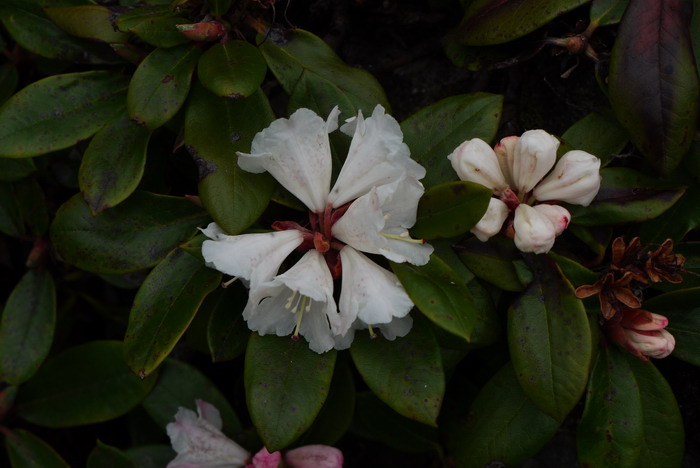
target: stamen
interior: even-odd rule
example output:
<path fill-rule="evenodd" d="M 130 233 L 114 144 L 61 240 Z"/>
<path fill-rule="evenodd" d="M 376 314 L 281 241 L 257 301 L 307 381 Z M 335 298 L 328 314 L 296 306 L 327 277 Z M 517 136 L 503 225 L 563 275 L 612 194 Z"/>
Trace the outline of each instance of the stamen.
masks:
<path fill-rule="evenodd" d="M 384 237 L 391 239 L 403 241 L 411 243 L 421 244 L 425 244 L 426 243 L 425 239 L 416 239 L 410 238 L 406 233 L 406 236 L 400 235 L 394 235 L 380 232 L 379 234 Z"/>
<path fill-rule="evenodd" d="M 301 295 L 300 299 L 301 305 L 297 320 L 296 326 L 294 332 L 292 336 L 293 339 L 298 339 L 300 326 L 302 321 L 303 313 L 310 310 L 311 304 L 310 299 L 307 307 L 307 296 Z M 292 311 L 292 312 L 296 313 L 299 304 L 299 300 Z"/>
<path fill-rule="evenodd" d="M 292 304 L 295 298 L 298 293 L 298 291 L 293 291 L 292 295 L 290 295 L 285 305 L 285 309 L 289 310 L 292 306 Z M 296 310 L 296 305 L 295 308 Z"/>
<path fill-rule="evenodd" d="M 227 288 L 233 283 L 240 278 L 236 277 L 234 277 L 229 280 L 225 282 L 222 282 L 221 285 L 222 288 Z"/>
<path fill-rule="evenodd" d="M 377 335 L 374 331 L 372 326 L 370 325 L 368 325 L 368 328 L 370 336 L 371 339 L 375 339 L 377 336 Z"/>

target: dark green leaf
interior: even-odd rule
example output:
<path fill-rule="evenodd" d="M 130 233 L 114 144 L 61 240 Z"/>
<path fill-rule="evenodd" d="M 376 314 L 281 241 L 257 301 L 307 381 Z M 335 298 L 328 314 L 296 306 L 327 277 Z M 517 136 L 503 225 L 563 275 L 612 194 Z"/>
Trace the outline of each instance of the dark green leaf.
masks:
<path fill-rule="evenodd" d="M 161 468 L 165 466 L 177 456 L 170 446 L 162 445 L 147 445 L 145 446 L 140 446 L 127 449 L 126 453 L 134 462 L 138 468 Z"/>
<path fill-rule="evenodd" d="M 244 287 L 238 282 L 227 289 L 221 288 L 215 291 L 207 297 L 202 305 L 202 309 L 211 311 L 207 329 L 207 339 L 213 362 L 218 362 L 233 359 L 245 351 L 250 334 L 249 330 L 241 314 L 247 302 L 248 294 Z"/>
<path fill-rule="evenodd" d="M 0 182 L 0 232 L 12 237 L 21 237 L 24 233 L 24 227 L 17 198 L 13 184 L 5 182 Z"/>
<path fill-rule="evenodd" d="M 254 174 L 241 170 L 237 163 L 237 151 L 249 152 L 254 135 L 268 125 L 274 116 L 265 95 L 260 91 L 247 98 L 234 100 L 217 97 L 199 85 L 195 84 L 186 112 L 184 140 L 199 169 L 199 195 L 204 206 L 220 227 L 230 234 L 238 234 L 255 222 L 268 205 L 275 182 L 268 174 Z"/>
<path fill-rule="evenodd" d="M 575 286 L 595 283 L 598 279 L 599 275 L 590 270 L 574 260 L 557 254 L 553 252 L 548 252 L 548 257 L 555 261 L 568 281 Z"/>
<path fill-rule="evenodd" d="M 26 225 L 30 234 L 35 237 L 43 236 L 46 232 L 49 226 L 49 214 L 43 190 L 36 178 L 26 178 L 14 183 L 15 192 L 18 202 L 19 209 L 22 220 Z"/>
<path fill-rule="evenodd" d="M 505 366 L 483 387 L 471 406 L 466 422 L 452 434 L 455 454 L 458 466 L 465 468 L 482 468 L 491 462 L 498 461 L 507 466 L 517 466 L 531 456 L 535 454 L 548 442 L 558 429 L 559 424 L 549 416 L 539 411 L 522 390 L 510 363 Z"/>
<path fill-rule="evenodd" d="M 432 426 L 437 427 L 437 419 L 444 395 L 445 379 L 442 367 L 440 351 L 437 342 L 430 329 L 423 321 L 416 319 L 413 329 L 404 337 L 390 341 L 380 337 L 372 338 L 369 334 L 357 333 L 350 350 L 354 362 L 363 379 L 374 393 L 384 402 L 400 414 L 410 419 Z"/>
<path fill-rule="evenodd" d="M 530 0 L 526 2 L 519 0 L 474 0 L 468 4 L 463 18 L 456 35 L 467 45 L 487 45 L 504 43 L 525 35 L 544 25 L 556 17 L 591 0 Z"/>
<path fill-rule="evenodd" d="M 184 103 L 189 92 L 192 75 L 202 52 L 200 48 L 188 45 L 179 47 L 156 49 L 143 60 L 134 74 L 128 88 L 127 105 L 130 117 L 138 123 L 147 127 L 152 130 L 163 125 L 173 117 Z"/>
<path fill-rule="evenodd" d="M 604 165 L 611 161 L 626 145 L 629 138 L 626 132 L 615 119 L 604 114 L 590 113 L 570 127 L 562 136 L 562 145 L 559 150 L 560 153 L 571 150 L 581 150 L 592 154 L 601 159 Z"/>
<path fill-rule="evenodd" d="M 98 132 L 92 140 L 85 153 L 80 167 L 79 178 L 80 187 L 92 213 L 95 215 L 124 201 L 137 187 L 142 177 L 146 161 L 147 148 L 151 133 L 145 128 L 138 125 L 124 114 Z"/>
<path fill-rule="evenodd" d="M 178 407 L 195 408 L 195 400 L 200 399 L 212 404 L 220 411 L 223 423 L 223 431 L 228 434 L 238 434 L 242 428 L 239 420 L 231 406 L 212 381 L 196 368 L 183 362 L 173 359 L 166 359 L 161 367 L 157 382 L 150 394 L 142 401 L 143 406 L 156 423 L 163 428 L 169 423 L 174 421 Z"/>
<path fill-rule="evenodd" d="M 666 211 L 654 219 L 642 224 L 635 230 L 635 234 L 639 236 L 644 242 L 662 243 L 666 239 L 670 238 L 677 242 L 681 240 L 690 231 L 700 225 L 700 212 L 697 208 L 700 204 L 700 188 L 696 186 L 690 186 L 677 202 Z"/>
<path fill-rule="evenodd" d="M 630 0 L 593 0 L 591 3 L 590 18 L 590 22 L 599 26 L 604 26 L 619 23 Z"/>
<path fill-rule="evenodd" d="M 477 138 L 490 142 L 495 136 L 500 122 L 503 100 L 502 96 L 485 93 L 472 94 L 449 97 L 422 109 L 401 123 L 405 141 L 411 151 L 412 157 L 427 169 L 427 175 L 421 182 L 428 188 L 441 183 L 459 179 L 447 157 L 458 146 L 466 140 Z"/>
<path fill-rule="evenodd" d="M 150 391 L 156 380 L 154 376 L 142 380 L 130 371 L 123 357 L 122 344 L 116 341 L 94 341 L 68 349 L 47 361 L 32 378 L 21 386 L 15 409 L 22 418 L 34 424 L 50 427 L 68 427 L 91 424 L 113 419 L 127 413 L 140 402 Z"/>
<path fill-rule="evenodd" d="M 470 182 L 459 181 L 443 183 L 428 189 L 420 200 L 418 206 L 416 225 L 410 230 L 415 237 L 430 239 L 442 237 L 452 237 L 463 234 L 473 227 L 482 217 L 485 213 L 492 195 L 492 191 L 482 185 Z"/>
<path fill-rule="evenodd" d="M 86 468 L 136 468 L 136 464 L 123 452 L 115 447 L 107 445 L 98 440 L 96 446 L 90 454 L 87 460 Z"/>
<path fill-rule="evenodd" d="M 136 8 L 117 17 L 116 23 L 120 31 L 134 33 L 145 42 L 156 47 L 168 48 L 183 44 L 190 43 L 189 39 L 180 34 L 176 27 L 177 24 L 183 24 L 191 22 L 186 18 L 181 17 L 171 10 L 169 6 L 157 6 L 147 6 Z"/>
<path fill-rule="evenodd" d="M 620 25 L 611 58 L 609 78 L 609 93 L 611 104 L 619 120 L 628 131 L 632 140 L 649 162 L 663 175 L 667 175 L 678 165 L 690 146 L 697 121 L 700 88 L 687 26 L 687 14 L 683 11 L 687 3 L 680 0 L 667 0 L 648 5 L 644 2 L 630 2 Z"/>
<path fill-rule="evenodd" d="M 7 157 L 29 157 L 46 153 L 69 147 L 91 136 L 112 119 L 123 109 L 126 81 L 123 76 L 104 71 L 90 71 L 49 77 L 31 84 L 10 98 L 0 110 L 0 155 Z"/>
<path fill-rule="evenodd" d="M 22 429 L 16 429 L 5 434 L 5 444 L 12 468 L 71 468 L 56 451 L 45 442 L 30 432 Z"/>
<path fill-rule="evenodd" d="M 41 270 L 29 270 L 15 287 L 7 300 L 0 325 L 0 379 L 15 385 L 22 383 L 35 373 L 48 354 L 52 343 L 56 316 L 56 295 L 53 279 L 48 272 Z"/>
<path fill-rule="evenodd" d="M 572 216 L 572 223 L 588 226 L 646 221 L 660 215 L 671 207 L 686 192 L 684 187 L 674 187 L 662 183 L 656 178 L 649 177 L 631 169 L 623 168 L 607 168 L 601 170 L 602 180 L 598 194 L 590 206 L 584 207 L 569 205 L 567 206 Z"/>
<path fill-rule="evenodd" d="M 51 20 L 58 26 L 71 35 L 83 38 L 98 40 L 106 42 L 126 42 L 129 35 L 115 30 L 111 23 L 110 18 L 113 14 L 107 6 L 95 5 L 79 5 L 77 6 L 68 6 L 49 8 L 45 8 L 44 11 Z"/>
<path fill-rule="evenodd" d="M 535 256 L 530 263 L 536 278 L 513 303 L 508 312 L 508 341 L 513 364 L 518 380 L 524 391 L 540 410 L 561 422 L 576 404 L 585 390 L 592 353 L 591 334 L 585 310 L 580 300 L 574 296 L 574 290 L 553 261 L 544 256 Z"/>
<path fill-rule="evenodd" d="M 140 287 L 134 300 L 124 341 L 124 350 L 128 365 L 138 376 L 150 375 L 169 354 L 187 329 L 203 300 L 219 283 L 221 278 L 220 273 L 207 267 L 200 261 L 187 253 L 182 249 L 176 248 L 160 263 L 155 267 Z"/>
<path fill-rule="evenodd" d="M 23 159 L 6 158 L 0 157 L 0 182 L 9 181 L 15 181 L 26 177 L 36 171 L 36 168 L 32 159 L 27 158 Z"/>
<path fill-rule="evenodd" d="M 156 195 L 145 192 L 136 192 L 121 204 L 94 217 L 80 194 L 75 195 L 60 208 L 51 227 L 51 239 L 58 252 L 65 261 L 88 271 L 111 274 L 125 273 L 144 269 L 156 265 L 175 247 L 189 238 L 196 232 L 196 227 L 205 224 L 208 217 L 200 208 L 183 198 Z"/>
<path fill-rule="evenodd" d="M 657 296 L 644 302 L 644 308 L 652 312 L 666 316 L 670 320 L 667 329 L 674 337 L 676 342 L 673 356 L 700 367 L 700 288 L 696 287 L 668 293 Z"/>
<path fill-rule="evenodd" d="M 6 63 L 0 66 L 0 105 L 4 103 L 15 91 L 19 80 L 19 75 L 16 66 L 11 63 Z"/>
<path fill-rule="evenodd" d="M 256 47 L 244 41 L 233 40 L 223 44 L 215 44 L 204 53 L 199 61 L 198 68 L 198 76 L 202 84 L 212 92 L 219 96 L 233 98 L 247 97 L 257 91 L 265 76 L 267 69 L 266 63 Z"/>
<path fill-rule="evenodd" d="M 478 277 L 507 291 L 521 291 L 526 287 L 519 277 L 514 262 L 518 255 L 512 240 L 498 236 L 490 238 L 488 242 L 482 242 L 475 238 L 471 238 L 456 245 L 455 249 L 462 262 Z"/>
<path fill-rule="evenodd" d="M 327 397 L 335 363 L 336 355 L 335 349 L 320 355 L 310 350 L 305 340 L 293 340 L 289 337 L 263 336 L 254 333 L 249 341 L 246 357 L 244 377 L 247 403 L 251 418 L 259 434 L 269 451 L 280 450 L 296 440 L 313 422 Z"/>

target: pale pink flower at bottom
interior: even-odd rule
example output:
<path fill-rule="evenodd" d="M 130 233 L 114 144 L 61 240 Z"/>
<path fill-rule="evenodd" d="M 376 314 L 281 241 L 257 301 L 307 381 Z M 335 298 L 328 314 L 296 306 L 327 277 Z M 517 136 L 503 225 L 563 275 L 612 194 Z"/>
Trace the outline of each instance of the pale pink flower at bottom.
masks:
<path fill-rule="evenodd" d="M 284 456 L 278 451 L 271 453 L 264 447 L 253 457 L 252 463 L 246 466 L 246 468 L 278 468 L 284 459 L 284 466 L 291 468 L 342 468 L 344 459 L 341 451 L 333 447 L 324 445 L 307 445 L 288 451 Z"/>
<path fill-rule="evenodd" d="M 648 361 L 650 357 L 658 359 L 664 358 L 671 354 L 675 347 L 675 337 L 664 328 L 668 325 L 668 319 L 664 316 L 641 309 L 626 308 L 621 310 L 605 323 L 605 328 L 612 341 L 623 347 L 643 361 Z"/>
<path fill-rule="evenodd" d="M 246 466 L 246 468 L 278 468 L 282 461 L 282 456 L 281 452 L 277 451 L 270 453 L 265 446 L 260 451 L 256 453 L 252 460 L 252 463 Z"/>

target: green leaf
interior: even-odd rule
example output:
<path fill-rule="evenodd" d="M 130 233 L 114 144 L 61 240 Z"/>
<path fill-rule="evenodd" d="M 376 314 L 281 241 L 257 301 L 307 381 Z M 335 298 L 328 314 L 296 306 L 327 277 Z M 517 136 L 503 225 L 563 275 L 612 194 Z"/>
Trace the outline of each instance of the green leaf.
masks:
<path fill-rule="evenodd" d="M 248 97 L 258 90 L 266 74 L 267 66 L 265 61 L 256 47 L 244 41 L 238 40 L 233 40 L 224 44 L 220 43 L 214 45 L 203 54 L 198 65 L 198 75 L 201 82 L 206 88 L 218 96 L 234 98 Z"/>
<path fill-rule="evenodd" d="M 476 318 L 476 312 L 474 302 L 471 294 L 459 275 L 437 256 L 432 255 L 428 263 L 422 266 L 417 266 L 406 263 L 391 263 L 391 267 L 401 282 L 410 298 L 423 314 L 440 327 L 468 342 L 470 341 Z"/>
<path fill-rule="evenodd" d="M 625 356 L 626 351 L 614 347 L 604 346 L 599 353 L 590 378 L 584 412 L 577 430 L 577 448 L 581 466 L 626 468 L 639 466 L 640 452 L 644 439 L 642 404 L 639 387 L 629 362 Z"/>
<path fill-rule="evenodd" d="M 208 322 L 207 331 L 207 341 L 213 362 L 219 362 L 233 359 L 245 352 L 250 333 L 242 314 L 248 299 L 246 288 L 237 283 L 225 289 L 221 288 L 216 290 L 205 299 L 201 309 L 212 311 Z"/>
<path fill-rule="evenodd" d="M 191 22 L 187 18 L 181 17 L 171 10 L 169 6 L 145 6 L 137 8 L 117 16 L 116 23 L 120 31 L 134 33 L 145 42 L 156 47 L 168 48 L 177 46 L 183 44 L 190 43 L 189 39 L 180 34 L 175 25 Z"/>
<path fill-rule="evenodd" d="M 536 453 L 552 438 L 559 426 L 556 420 L 538 410 L 521 388 L 510 362 L 491 378 L 481 390 L 471 405 L 468 418 L 452 435 L 457 466 L 464 468 L 482 468 L 491 462 L 497 460 L 507 466 L 517 466 Z"/>
<path fill-rule="evenodd" d="M 238 434 L 242 429 L 241 424 L 233 409 L 224 396 L 210 379 L 195 367 L 174 359 L 166 359 L 161 367 L 157 382 L 150 394 L 144 399 L 142 403 L 147 412 L 161 428 L 172 422 L 179 407 L 194 408 L 196 404 L 195 400 L 200 399 L 212 404 L 220 411 L 223 423 L 223 431 L 228 434 Z"/>
<path fill-rule="evenodd" d="M 644 302 L 644 308 L 652 312 L 666 316 L 670 321 L 666 328 L 674 337 L 677 343 L 673 352 L 673 356 L 700 367 L 700 286 L 688 289 L 666 293 L 655 297 Z"/>
<path fill-rule="evenodd" d="M 19 202 L 18 202 L 13 184 L 5 182 L 0 182 L 0 232 L 12 237 L 21 237 L 24 233 L 24 226 L 20 211 Z"/>
<path fill-rule="evenodd" d="M 19 81 L 19 76 L 16 65 L 10 63 L 6 63 L 0 66 L 0 105 L 4 103 L 15 91 Z"/>
<path fill-rule="evenodd" d="M 503 96 L 485 93 L 476 93 L 449 97 L 422 109 L 405 120 L 401 124 L 405 142 L 409 146 L 413 158 L 427 169 L 427 175 L 421 182 L 429 188 L 438 184 L 459 179 L 447 157 L 458 146 L 466 140 L 478 138 L 490 143 L 496 135 L 501 117 Z"/>
<path fill-rule="evenodd" d="M 22 383 L 35 373 L 48 354 L 52 343 L 56 318 L 56 295 L 53 279 L 49 273 L 43 270 L 29 270 L 14 288 L 5 305 L 0 326 L 0 379 L 15 385 Z"/>
<path fill-rule="evenodd" d="M 22 429 L 5 432 L 5 445 L 10 461 L 11 468 L 71 468 L 56 451 L 45 442 L 30 432 Z"/>
<path fill-rule="evenodd" d="M 299 437 L 312 423 L 321 409 L 328 394 L 336 358 L 335 349 L 320 355 L 310 350 L 305 340 L 293 340 L 289 337 L 263 336 L 254 333 L 250 338 L 246 355 L 244 377 L 247 405 L 254 425 L 268 450 L 272 452 L 286 447 Z"/>
<path fill-rule="evenodd" d="M 549 252 L 547 256 L 556 262 L 558 266 L 568 281 L 573 285 L 578 286 L 586 284 L 593 284 L 598 280 L 599 275 L 585 267 L 576 261 L 564 256 L 559 255 L 553 252 Z"/>
<path fill-rule="evenodd" d="M 667 175 L 678 165 L 690 146 L 697 122 L 700 87 L 688 30 L 688 20 L 682 0 L 668 0 L 647 5 L 642 2 L 630 2 L 620 25 L 611 58 L 609 78 L 609 98 L 618 119 L 629 132 L 632 140 L 646 158 L 662 176 Z"/>
<path fill-rule="evenodd" d="M 629 0 L 594 0 L 591 2 L 590 17 L 590 22 L 595 24 L 598 26 L 605 26 L 619 23 L 629 3 Z"/>
<path fill-rule="evenodd" d="M 27 159 L 13 159 L 0 157 L 0 182 L 10 181 L 16 181 L 26 177 L 36 171 L 36 167 L 34 164 L 33 159 L 25 158 Z"/>
<path fill-rule="evenodd" d="M 117 115 L 123 108 L 124 92 L 126 88 L 126 79 L 122 76 L 104 71 L 90 71 L 86 72 L 52 76 L 33 83 L 10 98 L 0 110 L 0 155 L 7 157 L 30 157 L 69 147 L 91 136 Z"/>
<path fill-rule="evenodd" d="M 649 177 L 631 169 L 623 168 L 607 168 L 601 170 L 602 180 L 598 194 L 589 207 L 566 205 L 572 216 L 572 223 L 587 226 L 641 222 L 654 218 L 667 210 L 685 193 L 685 187 L 674 187 L 660 182 L 657 178 Z"/>
<path fill-rule="evenodd" d="M 385 403 L 400 414 L 410 419 L 432 426 L 437 427 L 437 419 L 443 399 L 445 387 L 445 377 L 443 372 L 439 347 L 429 327 L 420 320 L 416 320 L 412 329 L 405 337 L 390 341 L 380 337 L 373 338 L 367 333 L 356 333 L 350 352 L 356 367 L 371 390 Z"/>
<path fill-rule="evenodd" d="M 615 119 L 604 114 L 590 113 L 570 127 L 562 136 L 562 145 L 559 149 L 560 154 L 570 150 L 582 150 L 597 156 L 605 165 L 609 162 L 619 153 L 623 150 L 627 143 L 629 138 L 626 131 L 621 127 Z"/>
<path fill-rule="evenodd" d="M 175 248 L 169 255 L 152 270 L 139 289 L 134 300 L 124 341 L 124 350 L 128 365 L 138 376 L 150 375 L 172 350 L 189 325 L 206 295 L 212 291 L 220 282 L 221 274 L 207 267 L 200 261 L 179 248 Z"/>
<path fill-rule="evenodd" d="M 530 0 L 524 3 L 520 0 L 474 0 L 468 4 L 464 16 L 456 34 L 466 45 L 488 45 L 504 43 L 525 35 L 544 25 L 556 17 L 591 0 Z"/>
<path fill-rule="evenodd" d="M 129 370 L 123 357 L 122 344 L 116 341 L 94 341 L 71 348 L 48 360 L 31 379 L 21 386 L 15 407 L 20 417 L 34 424 L 49 427 L 68 427 L 91 424 L 110 420 L 125 414 L 142 401 L 156 382 L 155 376 L 144 379 L 140 379 Z"/>
<path fill-rule="evenodd" d="M 94 5 L 79 5 L 77 6 L 69 6 L 50 8 L 45 8 L 44 11 L 49 18 L 59 27 L 71 35 L 83 38 L 97 40 L 105 42 L 126 42 L 129 35 L 115 30 L 111 23 L 110 18 L 113 14 L 111 10 L 106 6 Z"/>
<path fill-rule="evenodd" d="M 357 115 L 357 111 L 361 110 L 367 115 L 371 114 L 377 104 L 381 104 L 389 112 L 390 106 L 383 90 L 375 78 L 367 71 L 346 65 L 325 42 L 311 33 L 300 29 L 294 29 L 283 32 L 274 29 L 259 48 L 271 70 L 286 92 L 294 97 L 297 106 L 310 107 L 321 115 L 327 115 L 335 105 L 339 105 L 341 112 L 346 118 Z"/>
<path fill-rule="evenodd" d="M 19 211 L 23 222 L 27 225 L 29 233 L 35 237 L 43 236 L 46 232 L 49 226 L 49 214 L 43 190 L 36 178 L 27 178 L 14 183 L 15 193 L 18 203 Z"/>
<path fill-rule="evenodd" d="M 517 292 L 522 291 L 525 287 L 518 274 L 514 262 L 519 256 L 511 239 L 498 236 L 494 236 L 487 242 L 482 242 L 475 238 L 470 238 L 455 245 L 455 249 L 461 261 L 478 277 L 504 290 Z"/>
<path fill-rule="evenodd" d="M 135 72 L 129 85 L 127 99 L 127 106 L 130 118 L 152 130 L 161 126 L 170 120 L 177 112 L 185 101 L 189 92 L 192 75 L 202 52 L 200 48 L 189 45 L 178 47 L 156 49 L 143 60 Z"/>
<path fill-rule="evenodd" d="M 524 391 L 541 411 L 562 422 L 583 394 L 587 383 L 592 350 L 591 335 L 585 309 L 579 299 L 575 297 L 573 288 L 553 261 L 544 256 L 533 257 L 531 265 L 536 278 L 512 304 L 508 311 L 508 340 L 510 353 L 517 378 Z"/>
<path fill-rule="evenodd" d="M 125 113 L 98 132 L 90 143 L 85 153 L 80 167 L 79 178 L 80 187 L 92 213 L 96 215 L 107 209 L 117 205 L 133 193 L 141 180 L 146 162 L 147 148 L 151 133 L 145 128 L 138 125 L 132 120 Z"/>
<path fill-rule="evenodd" d="M 444 183 L 428 189 L 420 200 L 418 206 L 416 225 L 410 230 L 415 237 L 429 239 L 451 237 L 463 234 L 473 227 L 482 217 L 485 213 L 492 195 L 492 191 L 482 185 L 471 182 L 458 181 Z"/>
<path fill-rule="evenodd" d="M 176 457 L 176 454 L 169 445 L 146 445 L 127 449 L 126 453 L 134 462 L 138 468 L 160 468 L 166 465 Z"/>
<path fill-rule="evenodd" d="M 116 274 L 137 271 L 156 265 L 174 248 L 191 237 L 196 231 L 196 227 L 207 222 L 208 216 L 198 207 L 184 198 L 157 195 L 145 192 L 136 192 L 121 204 L 94 217 L 80 194 L 74 196 L 61 206 L 51 227 L 51 239 L 58 252 L 65 261 L 87 271 L 99 273 Z"/>
<path fill-rule="evenodd" d="M 700 210 L 696 210 L 700 203 L 700 187 L 694 185 L 689 187 L 676 203 L 663 213 L 654 219 L 639 225 L 634 233 L 646 242 L 653 243 L 661 243 L 666 239 L 670 238 L 677 242 L 683 239 L 686 234 L 700 225 Z"/>
<path fill-rule="evenodd" d="M 254 136 L 275 118 L 263 92 L 259 91 L 248 98 L 234 100 L 217 97 L 196 83 L 186 111 L 184 140 L 199 169 L 199 196 L 204 206 L 218 225 L 230 234 L 238 234 L 256 221 L 268 205 L 275 183 L 274 179 L 268 174 L 254 174 L 239 169 L 236 151 L 248 152 Z"/>
<path fill-rule="evenodd" d="M 136 468 L 136 464 L 130 459 L 128 455 L 115 447 L 107 445 L 98 440 L 96 446 L 92 451 L 87 459 L 86 468 Z"/>

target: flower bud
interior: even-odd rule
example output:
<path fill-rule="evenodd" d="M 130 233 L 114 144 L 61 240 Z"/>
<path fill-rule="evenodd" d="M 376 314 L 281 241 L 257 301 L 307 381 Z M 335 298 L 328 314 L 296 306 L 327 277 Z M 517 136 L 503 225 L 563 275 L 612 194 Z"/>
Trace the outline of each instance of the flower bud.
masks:
<path fill-rule="evenodd" d="M 665 329 L 649 331 L 645 331 L 636 329 L 623 329 L 624 334 L 628 341 L 628 345 L 643 355 L 649 357 L 659 359 L 664 358 L 671 354 L 675 347 L 675 337 Z"/>
<path fill-rule="evenodd" d="M 509 210 L 506 204 L 500 200 L 492 197 L 490 200 L 486 211 L 479 222 L 470 230 L 480 241 L 484 242 L 499 232 L 503 224 L 509 213 Z"/>
<path fill-rule="evenodd" d="M 501 170 L 505 178 L 509 185 L 514 186 L 513 181 L 512 174 L 513 160 L 514 162 L 515 147 L 520 137 L 516 136 L 509 136 L 500 140 L 500 142 L 494 147 L 494 151 L 497 156 Z"/>
<path fill-rule="evenodd" d="M 549 252 L 555 242 L 556 232 L 554 225 L 549 221 L 548 217 L 542 214 L 537 210 L 529 205 L 521 204 L 516 208 L 513 226 L 515 233 L 514 240 L 517 248 L 523 252 L 533 252 L 537 254 Z"/>
<path fill-rule="evenodd" d="M 552 200 L 557 200 L 579 205 L 588 206 L 598 193 L 600 187 L 601 179 L 599 172 L 601 162 L 599 158 L 583 151 L 575 150 L 566 153 L 557 163 L 553 171 L 535 187 L 534 192 L 536 199 L 541 201 Z"/>
<path fill-rule="evenodd" d="M 516 143 L 515 148 L 512 169 L 512 176 L 515 187 L 520 193 L 526 193 L 532 190 L 535 186 L 550 170 L 554 165 L 556 161 L 556 154 L 559 143 L 557 139 L 543 130 L 531 130 L 525 132 Z"/>
<path fill-rule="evenodd" d="M 476 138 L 464 142 L 453 151 L 448 157 L 452 164 L 452 166 L 461 180 L 473 182 L 480 184 L 498 192 L 506 188 L 508 185 L 499 165 L 498 159 L 492 148 L 481 139 Z"/>
<path fill-rule="evenodd" d="M 542 204 L 532 207 L 551 222 L 555 229 L 555 235 L 558 236 L 567 228 L 571 219 L 570 213 L 564 208 L 557 205 Z"/>
<path fill-rule="evenodd" d="M 193 41 L 216 41 L 225 36 L 227 31 L 224 24 L 215 20 L 191 24 L 179 24 L 175 25 L 176 29 L 184 36 Z"/>
<path fill-rule="evenodd" d="M 605 322 L 605 327 L 607 334 L 612 341 L 623 347 L 643 361 L 648 361 L 650 357 L 661 359 L 671 354 L 675 347 L 675 339 L 671 333 L 664 329 L 668 324 L 668 319 L 661 315 L 652 313 L 643 309 L 623 308 L 611 319 Z"/>
<path fill-rule="evenodd" d="M 283 457 L 287 465 L 292 468 L 342 468 L 344 460 L 342 452 L 336 448 L 324 445 L 307 445 L 291 450 Z"/>

